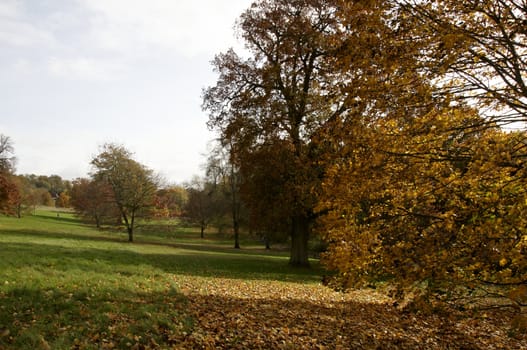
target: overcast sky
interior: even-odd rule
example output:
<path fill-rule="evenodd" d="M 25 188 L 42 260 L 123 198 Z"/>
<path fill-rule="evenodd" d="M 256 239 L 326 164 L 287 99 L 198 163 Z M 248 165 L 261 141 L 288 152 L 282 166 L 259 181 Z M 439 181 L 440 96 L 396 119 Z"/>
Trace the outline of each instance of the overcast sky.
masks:
<path fill-rule="evenodd" d="M 207 115 L 201 111 L 201 89 L 215 83 L 216 77 L 210 64 L 215 54 L 241 45 L 235 38 L 233 25 L 243 10 L 249 7 L 251 0 L 0 0 L 0 133 L 10 137 L 14 143 L 18 174 L 57 175 L 67 179 L 86 176 L 90 170 L 89 162 L 104 142 L 118 142 L 134 153 L 136 160 L 155 170 L 172 183 L 181 183 L 200 173 L 208 143 L 214 136 L 206 127 Z"/>

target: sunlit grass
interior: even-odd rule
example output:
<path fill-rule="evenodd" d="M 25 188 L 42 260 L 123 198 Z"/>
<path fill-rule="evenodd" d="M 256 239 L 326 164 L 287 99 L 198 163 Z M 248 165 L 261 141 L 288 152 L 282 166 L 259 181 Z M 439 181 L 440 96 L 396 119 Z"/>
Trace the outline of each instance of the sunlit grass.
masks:
<path fill-rule="evenodd" d="M 171 344 L 172 337 L 191 328 L 193 321 L 185 313 L 185 299 L 178 290 L 178 281 L 182 276 L 221 277 L 248 279 L 309 282 L 319 281 L 317 270 L 296 270 L 287 266 L 287 256 L 283 254 L 266 255 L 262 249 L 234 250 L 226 238 L 214 240 L 214 236 L 202 241 L 197 232 L 185 232 L 182 226 L 163 239 L 163 233 L 140 232 L 136 243 L 127 243 L 125 233 L 105 230 L 101 231 L 80 223 L 71 213 L 62 212 L 58 213 L 47 210 L 20 219 L 0 217 L 0 335 L 0 349 L 69 349 L 73 347 L 92 349 L 108 347 L 127 348 L 135 346 L 147 346 L 154 347 L 158 344 Z"/>

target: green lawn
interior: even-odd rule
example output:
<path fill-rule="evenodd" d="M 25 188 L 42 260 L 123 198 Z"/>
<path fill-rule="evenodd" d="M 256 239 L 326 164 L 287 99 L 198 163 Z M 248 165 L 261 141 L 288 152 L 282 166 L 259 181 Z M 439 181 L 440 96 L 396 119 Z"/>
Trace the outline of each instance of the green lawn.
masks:
<path fill-rule="evenodd" d="M 296 270 L 287 265 L 288 256 L 282 252 L 266 253 L 257 242 L 244 241 L 246 248 L 241 250 L 231 249 L 232 241 L 210 234 L 206 240 L 200 240 L 198 232 L 180 227 L 155 230 L 143 229 L 132 244 L 126 242 L 127 238 L 123 232 L 100 231 L 79 222 L 71 213 L 39 210 L 34 214 L 21 219 L 0 217 L 0 349 L 12 349 L 129 348 L 154 347 L 158 344 L 171 345 L 171 339 L 192 328 L 194 320 L 185 313 L 185 298 L 178 289 L 178 280 L 183 276 L 220 277 L 249 280 L 268 280 L 312 283 L 320 281 L 318 265 L 314 262 L 315 268 L 310 270 Z"/>

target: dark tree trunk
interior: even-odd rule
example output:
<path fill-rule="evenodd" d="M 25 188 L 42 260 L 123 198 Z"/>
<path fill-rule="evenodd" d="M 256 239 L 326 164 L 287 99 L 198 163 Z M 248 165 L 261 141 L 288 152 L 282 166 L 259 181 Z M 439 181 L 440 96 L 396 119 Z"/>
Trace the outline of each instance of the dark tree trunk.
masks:
<path fill-rule="evenodd" d="M 133 212 L 131 217 L 131 221 L 129 226 L 128 229 L 129 242 L 133 242 L 133 235 L 134 225 L 135 217 L 135 213 Z"/>
<path fill-rule="evenodd" d="M 234 247 L 236 249 L 240 249 L 239 236 L 239 225 L 237 221 L 235 221 L 233 227 L 234 225 L 234 238 L 235 242 Z"/>
<path fill-rule="evenodd" d="M 270 244 L 270 240 L 267 236 L 264 238 L 265 242 L 265 248 L 266 250 L 270 250 L 271 248 Z"/>
<path fill-rule="evenodd" d="M 200 226 L 200 238 L 203 239 L 204 237 L 205 225 L 202 223 Z"/>
<path fill-rule="evenodd" d="M 133 228 L 132 226 L 128 226 L 127 228 L 128 236 L 128 240 L 129 242 L 133 242 Z"/>
<path fill-rule="evenodd" d="M 309 228 L 309 219 L 305 216 L 295 216 L 292 220 L 292 241 L 290 261 L 290 265 L 294 266 L 303 267 L 309 267 L 308 250 Z"/>
<path fill-rule="evenodd" d="M 230 173 L 230 179 L 232 199 L 231 205 L 234 236 L 234 249 L 240 249 L 239 234 L 239 220 L 240 206 L 238 202 L 237 195 L 236 177 L 234 169 L 234 165 L 231 164 Z"/>
<path fill-rule="evenodd" d="M 133 242 L 133 215 L 132 217 L 132 221 L 130 222 L 126 214 L 123 210 L 121 210 L 122 218 L 124 222 L 127 229 L 128 236 L 128 240 L 129 242 Z"/>

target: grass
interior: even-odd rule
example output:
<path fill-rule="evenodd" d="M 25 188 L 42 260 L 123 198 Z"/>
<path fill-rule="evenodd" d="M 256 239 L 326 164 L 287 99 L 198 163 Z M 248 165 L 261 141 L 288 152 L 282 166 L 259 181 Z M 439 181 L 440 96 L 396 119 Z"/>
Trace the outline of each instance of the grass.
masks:
<path fill-rule="evenodd" d="M 137 243 L 126 243 L 126 234 L 119 232 L 100 231 L 79 222 L 71 213 L 48 210 L 37 210 L 34 215 L 19 219 L 0 216 L 0 349 L 68 349 L 77 347 L 82 349 L 156 347 L 160 344 L 170 344 L 172 338 L 192 328 L 194 320 L 185 313 L 186 299 L 180 292 L 178 282 L 183 276 L 220 277 L 248 280 L 267 280 L 311 283 L 319 281 L 318 266 L 310 270 L 293 269 L 287 265 L 287 256 L 279 252 L 268 254 L 256 242 L 244 241 L 247 249 L 237 250 L 231 248 L 233 242 L 210 234 L 206 240 L 199 239 L 199 233 L 180 227 L 166 232 L 145 230 L 137 235 Z"/>

